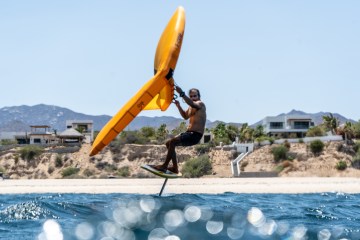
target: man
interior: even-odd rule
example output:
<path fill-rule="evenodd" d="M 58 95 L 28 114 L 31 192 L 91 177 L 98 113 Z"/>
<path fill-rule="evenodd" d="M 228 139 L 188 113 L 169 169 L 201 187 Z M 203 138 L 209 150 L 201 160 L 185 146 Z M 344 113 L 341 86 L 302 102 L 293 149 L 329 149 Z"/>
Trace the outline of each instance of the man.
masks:
<path fill-rule="evenodd" d="M 176 86 L 175 89 L 183 99 L 187 103 L 189 107 L 185 112 L 178 101 L 176 99 L 174 102 L 178 109 L 181 115 L 185 120 L 189 119 L 189 124 L 186 132 L 180 134 L 171 139 L 166 142 L 166 146 L 168 150 L 167 155 L 165 161 L 162 165 L 154 166 L 154 168 L 161 171 L 166 172 L 167 169 L 175 174 L 179 172 L 176 156 L 175 147 L 178 146 L 191 146 L 197 144 L 201 139 L 203 135 L 205 127 L 206 119 L 206 108 L 204 103 L 200 99 L 200 93 L 198 89 L 193 88 L 189 90 L 189 97 L 184 93 L 180 87 Z M 172 167 L 168 167 L 171 159 L 173 165 Z"/>

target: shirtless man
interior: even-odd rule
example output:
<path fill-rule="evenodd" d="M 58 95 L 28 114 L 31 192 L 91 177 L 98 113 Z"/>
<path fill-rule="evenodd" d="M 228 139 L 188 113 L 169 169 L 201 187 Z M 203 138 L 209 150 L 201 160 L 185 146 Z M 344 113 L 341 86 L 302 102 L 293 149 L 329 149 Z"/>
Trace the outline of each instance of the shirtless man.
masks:
<path fill-rule="evenodd" d="M 175 89 L 183 99 L 189 106 L 187 110 L 183 109 L 180 104 L 179 101 L 175 100 L 175 104 L 177 107 L 181 115 L 185 120 L 189 119 L 189 124 L 186 132 L 180 134 L 171 139 L 166 142 L 166 146 L 168 150 L 165 162 L 161 165 L 155 166 L 154 168 L 165 172 L 167 169 L 175 174 L 179 172 L 176 156 L 175 147 L 178 146 L 191 146 L 197 144 L 201 139 L 203 135 L 205 127 L 206 119 L 206 108 L 204 103 L 200 99 L 200 93 L 198 89 L 193 88 L 189 90 L 189 98 L 180 87 L 176 86 Z M 168 168 L 171 159 L 173 166 Z"/>

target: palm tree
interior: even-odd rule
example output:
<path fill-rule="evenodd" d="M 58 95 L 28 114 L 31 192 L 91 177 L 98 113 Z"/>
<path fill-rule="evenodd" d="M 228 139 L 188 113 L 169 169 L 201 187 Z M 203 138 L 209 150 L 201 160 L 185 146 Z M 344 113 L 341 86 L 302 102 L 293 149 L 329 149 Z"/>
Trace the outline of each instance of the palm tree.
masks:
<path fill-rule="evenodd" d="M 343 130 L 345 137 L 345 143 L 348 144 L 352 142 L 352 138 L 354 134 L 354 131 L 353 126 L 351 122 L 346 122 L 343 128 Z"/>
<path fill-rule="evenodd" d="M 330 113 L 329 116 L 324 115 L 323 117 L 323 121 L 327 129 L 331 131 L 333 133 L 331 134 L 336 134 L 336 131 L 339 125 L 339 121 L 338 119 L 334 117 L 332 113 Z"/>
<path fill-rule="evenodd" d="M 223 122 L 219 122 L 216 126 L 216 127 L 212 129 L 213 134 L 216 139 L 222 139 L 226 137 L 226 124 Z"/>
<path fill-rule="evenodd" d="M 237 136 L 239 135 L 239 128 L 233 125 L 227 125 L 226 127 L 226 131 L 229 139 L 230 139 L 231 142 L 235 141 Z"/>
<path fill-rule="evenodd" d="M 187 122 L 184 121 L 180 122 L 179 126 L 172 130 L 171 132 L 173 135 L 177 135 L 181 133 L 186 131 L 187 128 L 186 123 Z"/>
<path fill-rule="evenodd" d="M 254 138 L 258 138 L 264 136 L 265 136 L 264 127 L 262 125 L 258 125 L 257 127 L 256 125 L 255 131 L 254 129 L 253 136 Z"/>
<path fill-rule="evenodd" d="M 160 142 L 165 140 L 167 136 L 168 133 L 167 126 L 166 124 L 161 124 L 159 128 L 157 129 L 155 134 L 158 141 L 160 141 Z"/>
<path fill-rule="evenodd" d="M 240 130 L 240 140 L 243 142 L 252 141 L 253 139 L 254 128 L 253 130 L 251 127 L 250 128 L 246 122 L 245 124 L 243 124 Z"/>

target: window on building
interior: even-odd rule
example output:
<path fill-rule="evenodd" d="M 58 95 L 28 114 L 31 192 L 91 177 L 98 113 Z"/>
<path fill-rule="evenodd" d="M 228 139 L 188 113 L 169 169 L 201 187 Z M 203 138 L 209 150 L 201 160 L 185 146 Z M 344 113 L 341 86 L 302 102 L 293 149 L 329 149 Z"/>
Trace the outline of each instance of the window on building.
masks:
<path fill-rule="evenodd" d="M 204 135 L 204 143 L 207 143 L 211 141 L 211 136 L 209 135 Z"/>
<path fill-rule="evenodd" d="M 39 138 L 35 138 L 34 141 L 34 143 L 41 143 L 41 139 Z"/>
<path fill-rule="evenodd" d="M 283 129 L 283 122 L 270 122 L 270 129 Z"/>
<path fill-rule="evenodd" d="M 80 132 L 82 133 L 86 133 L 88 130 L 88 125 L 80 124 L 78 124 L 76 129 Z"/>
<path fill-rule="evenodd" d="M 310 127 L 310 123 L 308 122 L 303 122 L 295 121 L 294 124 L 294 129 L 308 129 Z"/>

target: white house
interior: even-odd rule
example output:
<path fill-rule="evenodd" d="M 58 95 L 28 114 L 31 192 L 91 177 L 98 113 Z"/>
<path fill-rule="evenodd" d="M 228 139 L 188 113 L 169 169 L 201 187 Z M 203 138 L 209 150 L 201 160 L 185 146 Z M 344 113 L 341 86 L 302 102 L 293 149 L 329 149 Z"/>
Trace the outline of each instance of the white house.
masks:
<path fill-rule="evenodd" d="M 269 136 L 275 137 L 294 138 L 301 138 L 305 137 L 305 135 L 309 128 L 314 126 L 314 122 L 313 118 L 309 115 L 283 115 L 281 116 L 269 116 L 264 118 L 262 124 L 264 128 L 265 133 Z"/>
<path fill-rule="evenodd" d="M 67 120 L 66 123 L 66 128 L 68 129 L 72 128 L 75 129 L 82 134 L 85 138 L 85 142 L 90 143 L 92 142 L 94 137 L 93 120 Z"/>
<path fill-rule="evenodd" d="M 54 133 L 50 132 L 50 126 L 46 125 L 32 125 L 30 126 L 31 130 L 28 136 L 30 140 L 29 143 L 32 144 L 44 144 L 57 143 L 57 140 Z"/>

